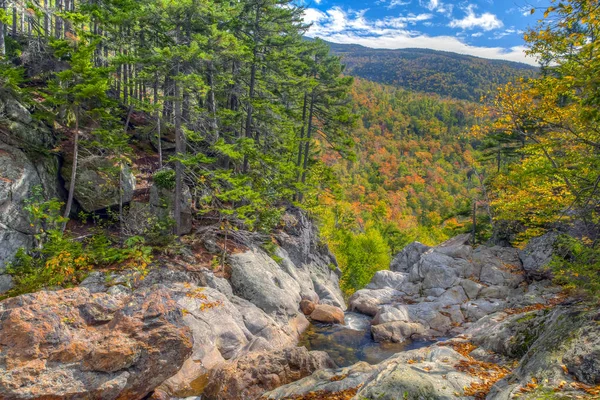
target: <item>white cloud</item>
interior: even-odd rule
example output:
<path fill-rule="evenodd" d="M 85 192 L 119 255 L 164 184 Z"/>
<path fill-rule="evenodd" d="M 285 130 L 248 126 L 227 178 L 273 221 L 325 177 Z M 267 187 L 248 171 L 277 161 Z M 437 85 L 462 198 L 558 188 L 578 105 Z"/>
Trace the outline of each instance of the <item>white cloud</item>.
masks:
<path fill-rule="evenodd" d="M 474 10 L 475 6 L 473 5 L 469 5 L 466 10 L 467 14 L 464 18 L 460 19 L 453 19 L 449 24 L 450 27 L 454 28 L 471 29 L 480 28 L 486 31 L 497 29 L 503 27 L 503 23 L 495 15 L 488 12 L 482 13 L 484 14 L 476 15 Z"/>
<path fill-rule="evenodd" d="M 322 0 L 312 0 L 318 5 L 320 5 L 322 2 Z"/>
<path fill-rule="evenodd" d="M 386 7 L 389 9 L 397 7 L 411 4 L 411 0 L 391 0 L 388 6 Z"/>
<path fill-rule="evenodd" d="M 417 20 L 427 24 L 433 16 L 429 14 L 410 15 L 397 17 L 389 17 L 377 20 L 369 20 L 365 15 L 366 10 L 356 11 L 345 11 L 340 7 L 334 7 L 324 12 L 311 8 L 305 9 L 305 21 L 313 23 L 306 36 L 317 37 L 336 43 L 359 44 L 367 47 L 376 48 L 394 49 L 405 48 L 425 48 L 446 51 L 492 59 L 500 59 L 521 62 L 536 65 L 535 60 L 525 55 L 525 47 L 517 46 L 507 49 L 500 47 L 485 47 L 471 46 L 460 37 L 448 36 L 430 36 L 423 33 L 407 29 L 407 25 Z"/>

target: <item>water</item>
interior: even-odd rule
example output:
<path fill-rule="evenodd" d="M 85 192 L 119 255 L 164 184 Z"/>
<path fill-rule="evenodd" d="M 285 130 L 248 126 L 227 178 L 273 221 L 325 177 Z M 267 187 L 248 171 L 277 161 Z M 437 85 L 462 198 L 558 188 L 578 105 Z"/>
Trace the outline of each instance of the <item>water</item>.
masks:
<path fill-rule="evenodd" d="M 406 351 L 430 345 L 432 341 L 414 341 L 408 340 L 402 343 L 374 343 L 370 330 L 370 317 L 360 314 L 348 312 L 345 316 L 346 325 L 333 325 L 314 323 L 304 332 L 299 341 L 299 346 L 304 346 L 309 350 L 319 350 L 327 352 L 339 367 L 348 366 L 360 361 L 376 364 L 399 352 Z"/>

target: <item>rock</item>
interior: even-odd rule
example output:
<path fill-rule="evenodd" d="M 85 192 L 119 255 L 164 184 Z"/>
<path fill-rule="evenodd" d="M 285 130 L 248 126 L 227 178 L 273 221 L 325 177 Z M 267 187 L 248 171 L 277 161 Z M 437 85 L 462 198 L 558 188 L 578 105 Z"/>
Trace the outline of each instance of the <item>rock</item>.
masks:
<path fill-rule="evenodd" d="M 562 359 L 568 370 L 572 374 L 576 376 L 578 380 L 592 386 L 600 385 L 600 328 L 597 323 L 589 322 L 587 326 L 583 328 L 575 335 L 573 340 L 569 344 L 569 348 L 564 354 Z"/>
<path fill-rule="evenodd" d="M 300 308 L 304 315 L 309 315 L 314 311 L 316 306 L 315 303 L 310 300 L 306 299 L 302 299 L 300 303 Z"/>
<path fill-rule="evenodd" d="M 333 398 L 338 393 L 354 388 L 355 399 L 444 399 L 467 398 L 464 394 L 464 388 L 480 382 L 478 378 L 466 372 L 459 371 L 453 366 L 467 359 L 449 347 L 431 347 L 402 352 L 374 366 L 361 362 L 349 367 L 335 370 L 320 370 L 311 376 L 290 384 L 281 387 L 265 394 L 263 398 L 272 399 L 289 399 L 310 394 L 317 399 L 319 394 Z"/>
<path fill-rule="evenodd" d="M 423 335 L 427 329 L 422 325 L 423 324 L 399 321 L 393 321 L 371 326 L 371 331 L 375 342 L 384 342 L 389 341 L 399 343 L 403 342 L 407 339 L 410 339 L 412 335 L 416 334 Z"/>
<path fill-rule="evenodd" d="M 188 328 L 183 325 L 182 313 L 163 286 L 153 286 L 123 298 L 116 298 L 104 293 L 93 294 L 85 288 L 66 289 L 54 292 L 41 292 L 10 298 L 0 303 L 0 371 L 0 398 L 21 399 L 46 398 L 142 398 L 166 379 L 175 374 L 192 350 L 192 339 Z"/>
<path fill-rule="evenodd" d="M 456 260 L 451 257 L 441 253 L 435 252 L 428 252 L 421 257 L 421 260 L 418 265 L 419 271 L 419 278 L 422 279 L 423 289 L 438 288 L 447 289 L 459 283 L 459 274 L 458 270 L 455 266 Z M 467 262 L 460 260 L 464 263 Z"/>
<path fill-rule="evenodd" d="M 230 298 L 215 289 L 197 286 L 185 283 L 173 283 L 168 286 L 172 296 L 182 309 L 186 310 L 183 318 L 184 322 L 191 330 L 194 340 L 193 353 L 176 374 L 161 385 L 160 389 L 171 396 L 180 397 L 200 395 L 208 382 L 207 378 L 212 369 L 224 362 L 238 357 L 245 351 L 250 351 L 262 345 L 261 351 L 270 350 L 291 346 L 297 339 L 299 333 L 287 325 L 283 327 L 250 302 L 234 296 Z"/>
<path fill-rule="evenodd" d="M 314 351 L 310 353 L 305 347 L 294 347 L 286 349 L 268 352 L 255 352 L 241 357 L 232 362 L 223 364 L 214 369 L 209 376 L 207 385 L 202 395 L 202 399 L 241 400 L 259 398 L 264 392 L 303 378 L 322 368 L 332 368 L 336 366 L 325 352 Z"/>
<path fill-rule="evenodd" d="M 390 270 L 394 272 L 407 272 L 415 265 L 420 261 L 421 255 L 430 249 L 430 247 L 418 242 L 413 242 L 408 245 L 399 253 L 394 257 L 390 265 Z"/>
<path fill-rule="evenodd" d="M 464 290 L 466 295 L 471 299 L 475 299 L 477 298 L 479 293 L 485 286 L 480 283 L 474 281 L 469 279 L 461 279 L 460 284 Z"/>
<path fill-rule="evenodd" d="M 375 316 L 379 310 L 379 306 L 385 304 L 389 304 L 400 298 L 403 294 L 403 293 L 390 288 L 376 290 L 362 289 L 357 291 L 349 298 L 349 307 L 351 311 L 356 311 L 371 316 Z"/>
<path fill-rule="evenodd" d="M 335 306 L 345 310 L 346 308 L 344 297 L 339 286 L 339 280 L 341 273 L 335 258 L 328 248 L 326 244 L 321 241 L 317 228 L 303 210 L 290 206 L 282 217 L 283 227 L 275 236 L 282 252 L 276 251 L 276 254 L 284 260 L 289 260 L 289 264 L 294 267 L 289 269 L 283 261 L 282 266 L 296 279 L 301 289 L 302 295 L 316 301 L 317 299 L 311 297 L 311 291 L 315 293 L 320 303 Z"/>
<path fill-rule="evenodd" d="M 337 307 L 324 304 L 320 304 L 315 307 L 314 311 L 310 314 L 310 318 L 315 321 L 322 322 L 322 323 L 343 324 L 345 323 L 344 314 L 343 310 Z"/>
<path fill-rule="evenodd" d="M 132 200 L 135 187 L 135 177 L 128 166 L 124 165 L 122 171 L 114 165 L 113 161 L 107 158 L 99 156 L 91 156 L 86 158 L 79 158 L 78 163 L 74 197 L 78 204 L 87 212 L 92 212 L 119 205 L 121 195 L 123 203 L 128 203 Z M 72 163 L 65 163 L 61 170 L 61 174 L 65 182 L 65 189 L 68 190 L 70 182 Z M 118 175 L 121 175 L 121 189 L 119 185 L 120 180 Z"/>
<path fill-rule="evenodd" d="M 476 321 L 485 316 L 505 309 L 506 307 L 506 302 L 496 299 L 476 299 L 468 302 L 461 305 L 461 309 L 464 315 L 468 320 L 472 321 Z"/>
<path fill-rule="evenodd" d="M 460 305 L 469 300 L 465 293 L 464 289 L 460 286 L 454 286 L 443 293 L 437 300 L 442 306 Z"/>
<path fill-rule="evenodd" d="M 402 287 L 409 283 L 409 277 L 407 273 L 388 271 L 390 270 L 384 270 L 376 272 L 371 281 L 367 286 L 367 289 L 378 289 L 389 288 L 397 290 L 402 291 Z"/>
<path fill-rule="evenodd" d="M 380 308 L 378 312 L 375 316 L 372 321 L 372 325 L 376 325 L 394 321 L 399 321 L 406 322 L 411 321 L 409 313 L 408 306 L 404 305 L 399 305 L 393 306 L 389 305 L 385 305 Z"/>
<path fill-rule="evenodd" d="M 377 372 L 378 367 L 364 362 L 360 362 L 349 367 L 338 369 L 321 369 L 309 376 L 300 380 L 278 388 L 270 392 L 264 394 L 264 398 L 269 399 L 291 399 L 300 396 L 308 395 L 308 393 L 321 391 L 323 393 L 329 394 L 336 393 L 351 389 L 357 388 L 370 378 L 373 374 Z"/>
<path fill-rule="evenodd" d="M 175 195 L 174 190 L 170 190 L 166 188 L 159 187 L 157 184 L 153 184 L 150 189 L 150 198 L 149 203 L 153 213 L 155 215 L 160 219 L 169 219 L 174 220 L 174 215 Z M 186 234 L 191 232 L 192 228 L 193 215 L 192 214 L 192 197 L 188 186 L 184 185 L 181 198 L 181 233 Z M 210 244 L 210 238 L 208 242 Z"/>
<path fill-rule="evenodd" d="M 531 239 L 523 250 L 519 251 L 519 255 L 524 269 L 528 278 L 536 280 L 544 279 L 548 279 L 552 277 L 552 273 L 546 268 L 553 257 L 555 245 L 558 238 L 558 234 L 551 232 L 542 236 Z"/>
<path fill-rule="evenodd" d="M 234 254 L 229 257 L 231 269 L 231 283 L 234 293 L 238 296 L 250 301 L 270 315 L 277 315 L 284 318 L 295 316 L 298 312 L 298 305 L 301 299 L 301 288 L 297 281 L 291 276 L 282 270 L 277 263 L 260 250 L 254 250 L 243 253 Z"/>

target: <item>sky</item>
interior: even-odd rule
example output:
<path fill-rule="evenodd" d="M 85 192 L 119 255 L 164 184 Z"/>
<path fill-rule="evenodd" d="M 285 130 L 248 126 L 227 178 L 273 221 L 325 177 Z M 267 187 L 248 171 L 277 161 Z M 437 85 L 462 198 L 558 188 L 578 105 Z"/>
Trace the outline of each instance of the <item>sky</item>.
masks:
<path fill-rule="evenodd" d="M 529 27 L 535 27 L 537 21 L 548 4 L 549 0 L 476 0 L 456 1 L 434 0 L 297 0 L 306 8 L 304 18 L 306 23 L 313 23 L 306 36 L 318 37 L 332 42 L 358 44 L 373 48 L 426 48 L 472 55 L 478 57 L 516 61 L 536 65 L 535 59 L 526 56 L 523 34 Z M 532 16 L 531 12 L 532 8 L 538 9 Z"/>

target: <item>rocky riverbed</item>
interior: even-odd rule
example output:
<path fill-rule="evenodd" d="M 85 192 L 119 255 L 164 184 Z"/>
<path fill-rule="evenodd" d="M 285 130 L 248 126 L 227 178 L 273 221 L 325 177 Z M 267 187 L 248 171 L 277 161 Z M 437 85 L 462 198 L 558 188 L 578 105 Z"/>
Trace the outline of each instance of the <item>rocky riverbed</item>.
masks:
<path fill-rule="evenodd" d="M 303 213 L 293 209 L 284 217 L 285 225 L 275 236 L 278 246 L 273 256 L 253 245 L 228 255 L 227 271 L 219 273 L 195 266 L 193 256 L 155 266 L 143 280 L 130 271 L 114 273 L 93 273 L 77 288 L 24 295 L 0 302 L 0 399 L 173 399 L 182 398 L 223 399 L 292 398 L 421 399 L 587 398 L 600 394 L 600 311 L 565 297 L 549 280 L 544 268 L 552 254 L 552 236 L 539 238 L 524 250 L 502 247 L 470 246 L 466 235 L 432 248 L 414 242 L 395 257 L 389 270 L 378 272 L 366 288 L 355 293 L 346 305 L 338 286 L 339 272 L 330 253 L 320 244 L 315 227 Z M 206 248 L 214 250 L 214 240 L 206 237 Z"/>

